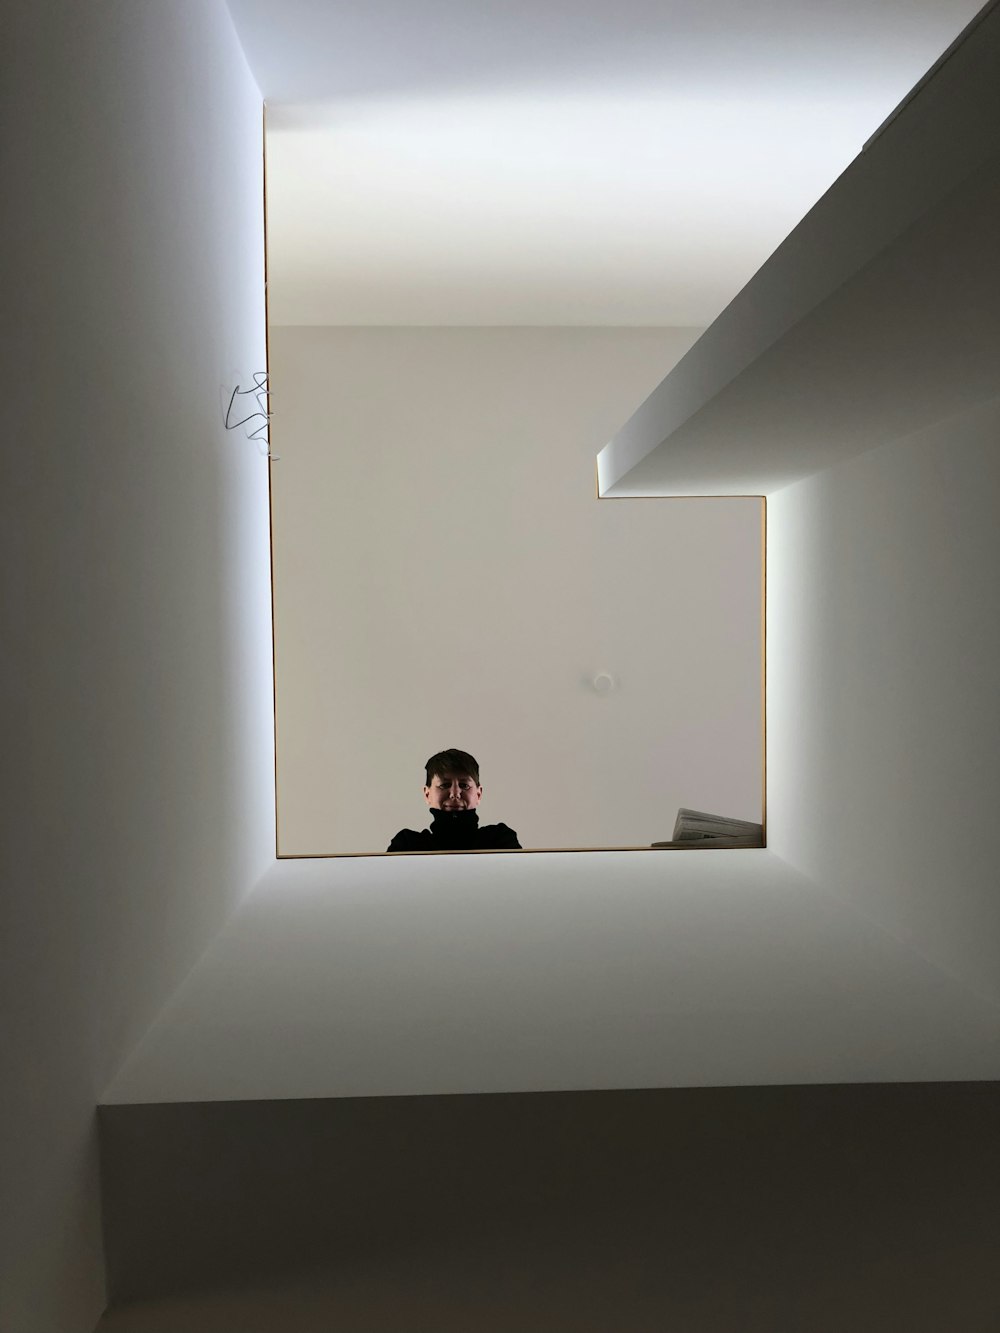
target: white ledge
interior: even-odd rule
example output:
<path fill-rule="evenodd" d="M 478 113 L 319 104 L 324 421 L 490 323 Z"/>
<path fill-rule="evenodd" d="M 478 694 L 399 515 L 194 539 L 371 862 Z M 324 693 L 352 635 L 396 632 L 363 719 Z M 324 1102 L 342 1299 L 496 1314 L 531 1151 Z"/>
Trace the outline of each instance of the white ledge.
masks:
<path fill-rule="evenodd" d="M 765 494 L 997 394 L 1000 347 L 1000 9 L 994 2 L 974 23 L 598 456 L 599 495 Z"/>

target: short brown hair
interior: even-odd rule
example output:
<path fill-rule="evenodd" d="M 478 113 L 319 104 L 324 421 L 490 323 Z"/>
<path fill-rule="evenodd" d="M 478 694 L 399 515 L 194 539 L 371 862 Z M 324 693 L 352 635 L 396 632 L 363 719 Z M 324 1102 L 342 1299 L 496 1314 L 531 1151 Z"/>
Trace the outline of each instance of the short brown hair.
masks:
<path fill-rule="evenodd" d="M 478 761 L 470 754 L 460 749 L 450 748 L 437 753 L 426 761 L 426 786 L 431 787 L 433 776 L 467 776 L 473 779 L 477 786 L 481 785 Z"/>

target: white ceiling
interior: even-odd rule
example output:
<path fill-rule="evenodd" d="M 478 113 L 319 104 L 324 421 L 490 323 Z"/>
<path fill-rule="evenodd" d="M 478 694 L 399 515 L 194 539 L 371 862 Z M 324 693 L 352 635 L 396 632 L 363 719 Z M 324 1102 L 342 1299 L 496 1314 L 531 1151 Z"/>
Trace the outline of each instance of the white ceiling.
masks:
<path fill-rule="evenodd" d="M 710 7 L 692 0 L 574 0 L 573 5 L 519 0 L 367 0 L 364 5 L 303 0 L 229 0 L 235 23 L 267 105 L 271 319 L 278 324 L 518 324 L 705 325 L 713 319 L 859 150 L 874 130 L 973 16 L 977 0 L 768 0 L 720 0 Z"/>

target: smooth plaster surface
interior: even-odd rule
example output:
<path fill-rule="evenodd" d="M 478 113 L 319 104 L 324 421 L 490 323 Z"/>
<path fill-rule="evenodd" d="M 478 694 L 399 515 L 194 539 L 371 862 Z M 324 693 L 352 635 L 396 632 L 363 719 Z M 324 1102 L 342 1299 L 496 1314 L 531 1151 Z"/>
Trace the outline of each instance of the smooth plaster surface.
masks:
<path fill-rule="evenodd" d="M 691 344 L 694 330 L 530 329 L 360 329 L 275 327 L 270 337 L 274 421 L 273 516 L 279 854 L 383 852 L 396 830 L 429 823 L 421 791 L 426 758 L 449 745 L 469 750 L 479 759 L 485 791 L 480 818 L 516 828 L 524 847 L 641 846 L 669 838 L 680 806 L 762 821 L 762 502 L 757 498 L 658 500 L 635 504 L 595 499 L 593 458 L 607 432 Z M 604 696 L 593 687 L 598 673 L 609 673 L 615 687 Z"/>
<path fill-rule="evenodd" d="M 800 222 L 691 350 L 612 437 L 597 458 L 601 495 L 682 495 L 698 488 L 718 495 L 758 489 L 769 492 L 994 396 L 1000 345 L 1000 278 L 994 241 L 1000 218 L 1000 10 L 993 4 L 983 12 L 884 128 Z"/>
<path fill-rule="evenodd" d="M 713 4 L 578 0 L 572 5 L 454 0 L 374 0 L 349 8 L 306 0 L 232 0 L 233 13 L 269 108 L 273 313 L 282 324 L 705 326 L 724 307 L 976 12 L 978 0 L 845 0 L 835 9 L 814 0 L 774 0 L 765 7 L 725 0 Z"/>
<path fill-rule="evenodd" d="M 235 220 L 259 217 L 258 99 L 221 6 L 190 0 L 178 9 L 9 6 L 6 30 L 18 55 L 4 93 L 4 177 L 15 205 L 10 331 L 12 483 L 4 489 L 5 569 L 23 577 L 13 590 L 11 758 L 18 777 L 5 838 L 4 1117 L 3 1321 L 23 1333 L 86 1332 L 102 1303 L 92 1111 L 104 1082 L 270 854 L 267 744 L 263 472 L 219 427 L 219 397 L 231 372 L 251 372 L 259 355 L 259 231 Z M 453 1050 L 476 1055 L 475 1015 L 490 1017 L 520 1059 L 542 1014 L 542 1056 L 558 1041 L 569 1077 L 588 1063 L 569 1000 L 598 1021 L 592 1052 L 628 1031 L 662 1060 L 654 1026 L 666 1013 L 659 948 L 676 938 L 675 963 L 697 997 L 714 959 L 729 979 L 718 1058 L 740 1066 L 740 1023 L 771 1060 L 746 1072 L 753 1080 L 799 1060 L 861 1078 L 890 1066 L 904 1077 L 986 1077 L 995 1064 L 995 896 L 986 841 L 949 842 L 932 824 L 940 807 L 988 826 L 997 792 L 988 749 L 996 643 L 987 618 L 996 545 L 983 515 L 994 481 L 988 432 L 955 438 L 970 475 L 948 479 L 949 450 L 935 444 L 908 493 L 905 458 L 858 460 L 866 472 L 810 481 L 785 512 L 789 556 L 825 522 L 849 518 L 850 542 L 818 541 L 807 561 L 821 580 L 846 549 L 888 561 L 885 596 L 858 594 L 871 562 L 830 603 L 789 569 L 788 604 L 803 617 L 781 732 L 794 752 L 817 666 L 845 738 L 801 737 L 803 762 L 771 770 L 783 854 L 834 879 L 818 895 L 768 853 L 699 854 L 704 863 L 748 866 L 704 893 L 678 886 L 692 910 L 680 938 L 649 930 L 666 911 L 659 857 L 633 862 L 536 858 L 538 882 L 565 886 L 551 902 L 527 880 L 496 916 L 473 921 L 460 857 L 382 883 L 389 904 L 428 883 L 459 904 L 453 938 L 434 914 L 414 954 L 388 933 L 378 891 L 352 871 L 336 892 L 308 866 L 300 883 L 336 915 L 357 894 L 352 940 L 368 945 L 332 975 L 310 933 L 311 907 L 270 915 L 289 968 L 262 981 L 269 960 L 257 955 L 253 974 L 214 965 L 270 938 L 252 923 L 269 885 L 240 912 L 155 1026 L 125 1078 L 212 1077 L 254 1085 L 250 1046 L 329 989 L 362 1002 L 321 1016 L 301 1047 L 319 1060 L 368 1016 L 391 1021 L 335 1077 L 368 1078 L 379 1061 L 409 1077 L 405 1002 L 418 992 L 417 1050 L 434 1052 L 432 1020 L 456 1015 L 468 985 L 476 1002 Z M 948 612 L 936 643 L 915 613 L 921 584 L 893 578 L 928 539 L 926 480 L 937 471 L 952 489 L 943 563 L 922 567 Z M 815 832 L 823 800 L 847 815 L 859 771 L 858 806 L 873 794 L 922 841 L 881 843 L 853 817 L 847 882 L 834 844 Z M 929 762 L 908 728 L 924 703 L 932 716 L 956 679 L 954 743 L 940 730 Z M 457 948 L 445 972 L 360 974 L 365 957 L 434 963 L 451 940 Z M 609 938 L 621 944 L 599 990 L 560 946 L 589 943 L 598 964 Z M 705 1071 L 676 991 L 668 1051 Z M 825 677 L 815 655 L 831 625 L 851 644 L 851 656 Z M 511 942 L 538 966 L 512 1011 Z M 635 921 L 606 915 L 622 869 Z M 506 889 L 500 857 L 484 877 L 485 903 Z M 893 560 L 876 537 L 894 502 L 917 508 L 887 524 Z M 217 1032 L 195 1001 L 227 994 Z M 528 938 L 504 911 L 522 904 L 538 932 Z M 568 935 L 561 908 L 566 896 L 585 910 Z M 258 1025 L 225 1042 L 259 998 Z M 883 681 L 902 682 L 897 697 L 876 694 Z M 873 928 L 874 913 L 910 948 Z M 630 1047 L 610 1067 L 632 1071 Z M 452 1080 L 447 1054 L 431 1070 Z M 559 1005 L 531 1010 L 539 995 Z"/>
<path fill-rule="evenodd" d="M 104 1306 L 94 1106 L 120 1062 L 231 910 L 273 857 L 266 467 L 253 445 L 222 429 L 222 394 L 263 363 L 261 102 L 224 5 L 217 0 L 89 5 L 15 2 L 4 7 L 2 102 L 4 407 L 2 508 L 4 751 L 8 780 L 3 807 L 0 948 L 0 1328 L 11 1333 L 89 1333 Z"/>
<path fill-rule="evenodd" d="M 1000 740 L 998 575 L 1000 568 L 1000 406 L 1000 398 L 780 491 L 769 499 L 771 550 L 769 582 L 769 840 L 773 850 L 900 940 L 994 1001 L 1000 1000 L 1000 898 L 995 838 Z"/>
<path fill-rule="evenodd" d="M 107 1103 L 391 1095 L 671 1086 L 988 1078 L 998 1073 L 998 1008 L 899 944 L 851 907 L 822 892 L 767 850 L 438 856 L 359 861 L 278 862 L 221 933 L 104 1096 Z"/>

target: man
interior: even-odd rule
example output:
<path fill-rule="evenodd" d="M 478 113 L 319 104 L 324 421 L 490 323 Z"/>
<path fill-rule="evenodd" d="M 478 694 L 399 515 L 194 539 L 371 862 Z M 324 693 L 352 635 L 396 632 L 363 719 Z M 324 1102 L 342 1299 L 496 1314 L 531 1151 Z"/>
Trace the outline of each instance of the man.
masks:
<path fill-rule="evenodd" d="M 392 840 L 387 850 L 391 852 L 412 851 L 445 851 L 487 849 L 520 849 L 516 832 L 504 824 L 480 826 L 477 809 L 483 794 L 477 761 L 471 754 L 457 749 L 448 749 L 434 755 L 426 763 L 426 784 L 423 789 L 424 798 L 432 813 L 431 828 L 418 831 L 403 828 Z"/>

